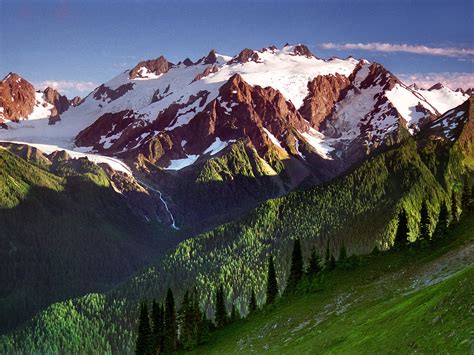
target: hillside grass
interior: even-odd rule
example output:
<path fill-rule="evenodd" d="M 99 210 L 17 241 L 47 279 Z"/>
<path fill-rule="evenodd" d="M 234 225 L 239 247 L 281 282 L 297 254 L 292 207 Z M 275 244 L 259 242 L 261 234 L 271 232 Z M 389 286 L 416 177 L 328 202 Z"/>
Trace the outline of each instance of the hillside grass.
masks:
<path fill-rule="evenodd" d="M 318 291 L 285 299 L 275 306 L 261 311 L 245 320 L 232 324 L 213 334 L 208 343 L 192 352 L 196 354 L 240 354 L 244 353 L 295 354 L 396 354 L 417 353 L 434 354 L 439 353 L 466 354 L 474 349 L 474 316 L 472 312 L 474 305 L 474 219 L 472 215 L 450 231 L 450 240 L 440 242 L 435 247 L 422 250 L 388 252 L 373 256 L 364 257 L 364 263 L 353 270 L 338 270 L 325 274 Z"/>

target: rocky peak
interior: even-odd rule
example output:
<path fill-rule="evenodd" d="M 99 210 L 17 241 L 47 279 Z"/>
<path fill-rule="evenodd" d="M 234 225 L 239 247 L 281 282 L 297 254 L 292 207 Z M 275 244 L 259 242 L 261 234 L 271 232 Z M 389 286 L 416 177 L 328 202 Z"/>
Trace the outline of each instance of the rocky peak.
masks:
<path fill-rule="evenodd" d="M 130 72 L 129 77 L 131 79 L 139 78 L 143 78 L 150 74 L 159 75 L 167 72 L 174 65 L 167 61 L 165 57 L 161 56 L 159 58 L 151 60 L 142 61 L 137 64 Z"/>
<path fill-rule="evenodd" d="M 74 98 L 70 100 L 70 105 L 74 107 L 79 106 L 82 102 L 83 101 L 81 97 L 77 96 L 74 97 Z"/>
<path fill-rule="evenodd" d="M 194 63 L 190 60 L 192 59 L 187 58 L 185 59 L 184 59 L 183 63 L 186 67 L 194 65 Z"/>
<path fill-rule="evenodd" d="M 57 114 L 61 114 L 66 111 L 69 107 L 70 103 L 67 97 L 62 95 L 56 90 L 50 87 L 47 87 L 43 92 L 44 100 L 48 103 L 52 104 L 55 108 Z"/>
<path fill-rule="evenodd" d="M 228 62 L 228 64 L 241 63 L 246 63 L 250 61 L 258 62 L 260 58 L 259 59 L 258 53 L 250 49 L 246 48 L 245 47 L 238 55 Z"/>
<path fill-rule="evenodd" d="M 207 56 L 200 59 L 197 63 L 210 65 L 213 64 L 217 63 L 218 59 L 216 51 L 213 48 L 208 54 Z"/>
<path fill-rule="evenodd" d="M 381 65 L 377 63 L 371 63 L 365 60 L 361 60 L 357 65 L 352 73 L 349 77 L 350 81 L 357 87 L 360 89 L 365 89 L 375 85 L 381 86 L 385 90 L 391 90 L 395 85 L 400 82 L 396 76 L 395 76 Z"/>
<path fill-rule="evenodd" d="M 439 90 L 444 88 L 443 84 L 439 83 L 437 83 L 435 84 L 428 89 L 428 91 Z"/>
<path fill-rule="evenodd" d="M 0 82 L 0 107 L 3 108 L 3 117 L 6 119 L 16 121 L 20 118 L 24 118 L 33 112 L 35 102 L 35 91 L 33 85 L 15 73 L 11 72 Z"/>
<path fill-rule="evenodd" d="M 296 55 L 304 56 L 310 58 L 315 57 L 308 47 L 302 44 L 297 44 L 299 45 L 295 45 L 293 49 L 293 54 Z"/>

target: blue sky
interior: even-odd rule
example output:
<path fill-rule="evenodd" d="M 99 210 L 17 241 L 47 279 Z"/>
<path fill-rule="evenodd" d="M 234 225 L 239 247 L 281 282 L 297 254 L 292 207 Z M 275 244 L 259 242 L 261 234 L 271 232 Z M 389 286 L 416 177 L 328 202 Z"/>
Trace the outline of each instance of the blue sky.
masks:
<path fill-rule="evenodd" d="M 444 80 L 452 86 L 474 86 L 474 0 L 393 0 L 247 1 L 158 1 L 52 0 L 48 1 L 0 0 L 0 77 L 13 70 L 39 86 L 52 81 L 59 89 L 69 95 L 79 94 L 83 96 L 94 86 L 108 80 L 118 73 L 133 66 L 140 60 L 154 58 L 162 54 L 171 61 L 176 62 L 185 58 L 197 59 L 213 48 L 224 54 L 235 54 L 245 47 L 258 49 L 273 44 L 280 47 L 286 43 L 304 43 L 318 56 L 323 57 L 352 55 L 380 62 L 403 79 L 420 81 L 426 85 L 434 81 Z"/>

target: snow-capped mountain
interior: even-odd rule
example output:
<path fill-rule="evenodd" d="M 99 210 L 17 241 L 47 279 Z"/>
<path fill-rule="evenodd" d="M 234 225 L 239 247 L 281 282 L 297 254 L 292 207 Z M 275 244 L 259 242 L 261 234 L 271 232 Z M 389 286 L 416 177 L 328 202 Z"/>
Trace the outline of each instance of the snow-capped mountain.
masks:
<path fill-rule="evenodd" d="M 15 141 L 49 145 L 51 150 L 64 148 L 95 155 L 99 162 L 110 164 L 111 157 L 125 161 L 132 169 L 123 171 L 158 183 L 177 209 L 188 215 L 189 200 L 196 200 L 196 206 L 209 203 L 205 195 L 210 193 L 203 186 L 211 183 L 215 193 L 228 197 L 230 192 L 237 201 L 213 208 L 231 210 L 245 200 L 249 206 L 271 196 L 281 194 L 303 183 L 318 183 L 336 176 L 377 150 L 400 140 L 406 132 L 416 134 L 442 114 L 468 100 L 469 94 L 439 86 L 424 90 L 407 86 L 381 65 L 364 60 L 331 58 L 327 60 L 316 58 L 305 45 L 287 45 L 280 49 L 273 46 L 259 50 L 245 49 L 233 57 L 219 54 L 214 51 L 194 62 L 188 58 L 174 65 L 162 56 L 156 59 L 143 61 L 95 89 L 79 104 L 61 111 L 60 119 L 51 120 L 52 108 L 41 104 L 40 97 L 48 103 L 52 102 L 51 93 L 35 93 L 37 103 L 44 111 L 40 120 L 34 108 L 17 110 L 0 132 L 0 140 Z M 6 104 L 8 97 L 2 94 L 0 105 L 11 116 L 11 111 Z M 193 211 L 192 221 L 201 219 L 200 211 Z M 254 190 L 255 181 L 267 188 Z"/>

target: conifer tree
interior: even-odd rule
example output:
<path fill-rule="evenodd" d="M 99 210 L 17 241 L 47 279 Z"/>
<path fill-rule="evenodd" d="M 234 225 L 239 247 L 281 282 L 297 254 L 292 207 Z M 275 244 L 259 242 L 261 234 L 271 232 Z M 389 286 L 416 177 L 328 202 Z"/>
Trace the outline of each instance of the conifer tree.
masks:
<path fill-rule="evenodd" d="M 199 296 L 196 288 L 194 288 L 194 290 L 192 294 L 191 293 L 192 299 L 191 297 L 192 311 L 193 327 L 192 336 L 196 345 L 200 343 L 199 342 L 202 336 L 203 326 L 203 316 L 200 309 L 199 304 Z"/>
<path fill-rule="evenodd" d="M 160 352 L 162 350 L 164 321 L 163 307 L 155 300 L 153 300 L 152 309 L 152 316 L 151 314 L 152 322 L 152 332 L 154 353 Z"/>
<path fill-rule="evenodd" d="M 331 254 L 329 246 L 329 239 L 327 242 L 326 253 L 325 257 L 324 266 L 325 268 L 329 268 L 330 261 L 331 257 Z"/>
<path fill-rule="evenodd" d="M 426 201 L 423 201 L 420 213 L 421 218 L 420 219 L 420 240 L 425 242 L 425 243 L 430 240 L 430 220 L 429 213 Z"/>
<path fill-rule="evenodd" d="M 168 288 L 165 304 L 164 323 L 164 334 L 163 345 L 164 351 L 171 352 L 176 351 L 177 347 L 177 327 L 175 306 L 174 297 L 172 292 L 170 288 Z"/>
<path fill-rule="evenodd" d="M 178 321 L 179 319 L 179 336 L 180 344 L 186 349 L 191 349 L 193 346 L 193 326 L 194 328 L 193 319 L 192 304 L 190 298 L 189 291 L 185 291 L 179 312 Z"/>
<path fill-rule="evenodd" d="M 340 250 L 338 261 L 337 260 L 337 265 L 342 268 L 347 268 L 348 266 L 348 262 L 347 253 L 344 244 L 343 244 Z"/>
<path fill-rule="evenodd" d="M 216 301 L 215 322 L 217 327 L 219 328 L 224 326 L 227 322 L 227 312 L 225 302 L 224 294 L 224 290 L 222 284 L 220 284 L 216 292 Z"/>
<path fill-rule="evenodd" d="M 456 195 L 454 190 L 454 188 L 452 192 L 451 207 L 451 218 L 452 216 L 451 223 L 453 223 L 453 224 L 457 222 L 458 222 L 459 215 L 458 214 L 458 204 Z"/>
<path fill-rule="evenodd" d="M 440 211 L 438 216 L 438 220 L 434 234 L 435 238 L 442 238 L 446 236 L 448 228 L 449 222 L 448 210 L 446 204 L 442 202 L 440 207 Z"/>
<path fill-rule="evenodd" d="M 152 334 L 150 324 L 147 304 L 143 301 L 140 306 L 139 324 L 138 329 L 138 333 L 136 342 L 135 353 L 138 354 L 143 354 L 148 355 L 153 353 L 153 349 Z"/>
<path fill-rule="evenodd" d="M 472 210 L 472 203 L 473 205 L 472 196 L 472 187 L 469 181 L 468 175 L 465 179 L 465 181 L 462 195 L 461 200 L 462 211 L 462 215 L 464 215 L 468 214 L 468 212 Z"/>
<path fill-rule="evenodd" d="M 269 259 L 268 269 L 267 280 L 266 304 L 268 305 L 274 303 L 278 295 L 278 286 L 277 282 L 275 269 L 273 260 L 273 256 L 270 256 Z"/>
<path fill-rule="evenodd" d="M 286 294 L 292 293 L 296 291 L 297 287 L 301 280 L 303 275 L 303 260 L 300 241 L 299 239 L 295 239 L 294 244 L 291 262 L 290 273 L 288 278 L 287 285 L 285 291 Z"/>
<path fill-rule="evenodd" d="M 308 264 L 307 274 L 311 276 L 314 276 L 318 274 L 321 270 L 320 262 L 319 258 L 315 249 L 313 247 Z"/>
<path fill-rule="evenodd" d="M 408 227 L 408 219 L 405 211 L 402 207 L 402 209 L 399 213 L 398 218 L 398 224 L 396 233 L 394 241 L 394 248 L 399 249 L 406 247 L 408 243 L 409 228 Z"/>
<path fill-rule="evenodd" d="M 252 288 L 250 299 L 248 308 L 249 314 L 250 314 L 254 313 L 257 309 L 257 305 L 256 296 L 254 291 Z"/>
<path fill-rule="evenodd" d="M 328 269 L 330 271 L 331 271 L 335 269 L 336 267 L 336 261 L 334 256 L 332 254 L 329 262 Z"/>
<path fill-rule="evenodd" d="M 237 309 L 236 305 L 234 303 L 232 306 L 230 320 L 231 323 L 235 322 L 240 319 L 240 313 Z"/>

